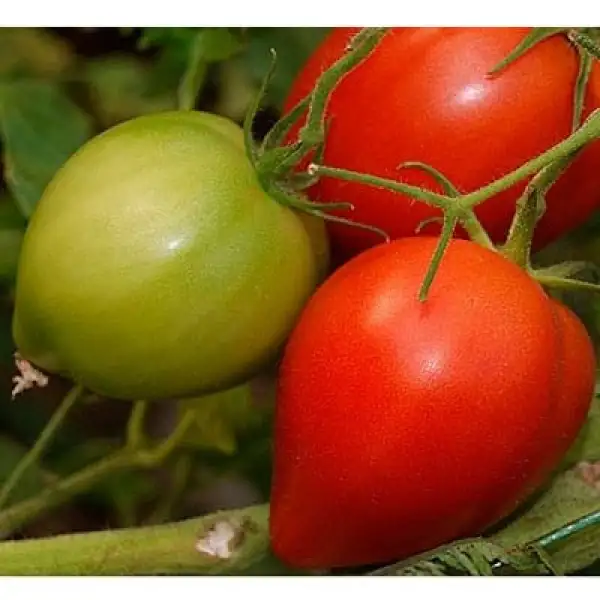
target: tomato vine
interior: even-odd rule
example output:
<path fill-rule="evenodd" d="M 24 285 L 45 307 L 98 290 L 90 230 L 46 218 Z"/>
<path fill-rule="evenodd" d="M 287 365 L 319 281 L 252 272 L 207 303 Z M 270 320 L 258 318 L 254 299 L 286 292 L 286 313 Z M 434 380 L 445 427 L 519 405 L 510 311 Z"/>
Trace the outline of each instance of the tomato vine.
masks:
<path fill-rule="evenodd" d="M 426 302 L 456 228 L 462 226 L 472 241 L 483 247 L 500 253 L 523 268 L 542 285 L 551 288 L 581 289 L 594 292 L 600 291 L 600 285 L 574 278 L 583 264 L 567 262 L 543 268 L 534 268 L 531 263 L 531 246 L 536 225 L 544 212 L 546 193 L 586 146 L 600 138 L 600 109 L 581 122 L 583 99 L 593 60 L 600 54 L 594 31 L 583 28 L 539 28 L 489 73 L 495 76 L 540 42 L 554 35 L 566 35 L 577 47 L 580 60 L 573 105 L 573 130 L 570 136 L 507 174 L 473 191 L 461 193 L 449 177 L 424 162 L 412 161 L 399 165 L 399 169 L 422 169 L 443 188 L 443 194 L 371 174 L 330 166 L 324 162 L 324 148 L 327 142 L 327 106 L 333 92 L 343 79 L 374 52 L 389 28 L 364 28 L 351 42 L 342 57 L 323 73 L 310 93 L 272 127 L 260 144 L 253 139 L 252 127 L 276 67 L 276 55 L 247 114 L 244 125 L 244 148 L 263 190 L 280 205 L 316 218 L 370 231 L 380 235 L 384 244 L 390 240 L 388 234 L 378 227 L 330 214 L 333 209 L 353 210 L 352 202 L 323 203 L 308 199 L 305 190 L 323 178 L 337 179 L 392 191 L 441 210 L 442 229 L 419 290 L 419 301 Z M 10 573 L 26 569 L 22 556 L 40 560 L 41 570 L 53 571 L 45 560 L 51 552 L 72 550 L 69 563 L 74 569 L 84 565 L 93 571 L 95 556 L 109 548 L 122 548 L 133 541 L 147 545 L 147 553 L 133 563 L 120 555 L 121 563 L 109 560 L 100 569 L 103 573 L 146 572 L 179 572 L 185 569 L 201 572 L 235 572 L 240 565 L 263 559 L 268 553 L 267 506 L 232 512 L 237 527 L 247 516 L 255 529 L 236 531 L 234 559 L 225 563 L 203 555 L 190 544 L 192 528 L 211 527 L 221 518 L 230 519 L 230 514 L 216 515 L 163 529 L 150 528 L 133 532 L 114 532 L 109 536 L 76 537 L 51 541 L 0 544 L 0 561 Z M 149 403 L 141 398 L 132 404 L 123 446 L 105 458 L 62 480 L 37 496 L 5 507 L 15 487 L 28 468 L 39 459 L 68 412 L 85 391 L 77 384 L 66 397 L 33 446 L 0 490 L 0 535 L 11 536 L 20 526 L 114 474 L 132 469 L 151 469 L 163 464 L 180 449 L 194 422 L 193 409 L 183 410 L 173 431 L 162 440 L 151 440 L 144 429 Z M 473 209 L 494 196 L 529 177 L 530 181 L 515 206 L 515 212 L 508 235 L 502 244 L 495 246 Z M 528 559 L 537 552 L 535 565 L 554 569 L 544 553 L 570 537 L 600 523 L 600 512 L 594 511 L 565 525 L 510 549 L 513 553 L 524 552 Z M 193 107 L 201 77 L 191 66 L 179 90 L 180 108 L 187 111 Z M 292 128 L 304 113 L 307 119 L 293 144 L 285 141 Z M 166 547 L 172 550 L 179 561 L 159 561 Z M 152 541 L 163 533 L 172 545 Z M 82 557 L 74 556 L 85 546 L 88 552 Z M 459 560 L 462 555 L 454 553 L 450 560 Z"/>

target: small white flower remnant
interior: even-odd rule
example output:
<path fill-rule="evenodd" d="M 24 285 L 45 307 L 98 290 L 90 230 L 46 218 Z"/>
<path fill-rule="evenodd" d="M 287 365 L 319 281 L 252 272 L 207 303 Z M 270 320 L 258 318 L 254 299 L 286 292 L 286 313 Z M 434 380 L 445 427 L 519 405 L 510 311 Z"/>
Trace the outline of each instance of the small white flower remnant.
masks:
<path fill-rule="evenodd" d="M 591 487 L 600 492 L 600 462 L 593 462 L 583 461 L 578 463 L 576 467 L 579 477 L 587 484 Z"/>
<path fill-rule="evenodd" d="M 45 387 L 48 383 L 48 377 L 34 367 L 17 353 L 14 355 L 15 359 L 15 364 L 20 373 L 12 378 L 13 383 L 15 384 L 12 391 L 12 397 L 13 399 L 18 395 L 25 391 L 34 387 Z"/>
<path fill-rule="evenodd" d="M 232 543 L 237 536 L 237 532 L 231 523 L 227 521 L 218 521 L 207 531 L 205 535 L 198 540 L 195 547 L 197 551 L 217 558 L 226 559 L 230 558 L 232 554 Z"/>

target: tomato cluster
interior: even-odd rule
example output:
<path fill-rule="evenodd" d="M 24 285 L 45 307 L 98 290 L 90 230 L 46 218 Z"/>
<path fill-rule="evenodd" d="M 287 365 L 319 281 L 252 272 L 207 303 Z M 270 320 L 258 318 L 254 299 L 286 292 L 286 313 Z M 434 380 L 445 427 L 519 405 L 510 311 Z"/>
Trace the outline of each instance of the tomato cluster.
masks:
<path fill-rule="evenodd" d="M 39 203 L 24 238 L 17 279 L 13 335 L 20 354 L 39 368 L 71 378 L 101 395 L 121 399 L 169 399 L 196 396 L 224 389 L 250 378 L 283 353 L 279 371 L 270 527 L 273 550 L 285 562 L 298 567 L 352 566 L 399 559 L 456 538 L 476 534 L 508 515 L 543 483 L 572 444 L 586 417 L 595 384 L 595 356 L 586 329 L 571 311 L 551 298 L 528 272 L 496 251 L 461 238 L 451 241 L 425 302 L 418 293 L 437 242 L 437 225 L 430 223 L 416 235 L 419 224 L 440 211 L 376 187 L 324 178 L 307 191 L 318 202 L 348 201 L 356 207 L 350 218 L 387 231 L 394 241 L 385 244 L 365 230 L 311 218 L 268 196 L 257 177 L 238 126 L 216 115 L 189 111 L 145 115 L 114 127 L 85 144 L 58 172 Z M 559 36 L 546 40 L 493 79 L 486 75 L 522 38 L 526 29 L 432 29 L 392 29 L 368 58 L 338 84 L 329 101 L 324 163 L 443 191 L 423 170 L 397 170 L 404 161 L 422 161 L 440 170 L 462 192 L 475 190 L 506 174 L 568 136 L 572 125 L 572 92 L 578 70 L 577 51 Z M 594 174 L 600 143 L 587 146 L 552 188 L 534 241 L 538 248 L 585 220 L 600 201 L 600 179 Z M 341 54 L 354 30 L 335 30 L 312 56 L 289 94 L 288 108 L 313 88 L 317 76 Z M 477 206 L 477 215 L 495 243 L 505 240 L 522 183 Z M 583 115 L 600 106 L 600 72 L 593 66 Z M 330 244 L 346 263 L 326 278 Z"/>
<path fill-rule="evenodd" d="M 333 251 L 342 261 L 359 254 L 334 273 L 309 301 L 286 347 L 280 373 L 275 436 L 275 461 L 270 523 L 274 550 L 281 559 L 300 567 L 349 566 L 400 559 L 460 537 L 476 535 L 508 515 L 544 482 L 574 441 L 586 417 L 593 394 L 596 364 L 593 347 L 584 326 L 570 310 L 549 297 L 527 272 L 498 253 L 466 240 L 451 242 L 425 303 L 419 302 L 419 290 L 438 241 L 430 235 L 440 226 L 431 222 L 416 233 L 420 223 L 441 213 L 436 209 L 384 189 L 323 177 L 308 193 L 319 202 L 349 201 L 355 206 L 350 219 L 386 230 L 395 241 L 384 245 L 370 231 L 329 223 Z M 373 53 L 337 86 L 330 98 L 323 164 L 399 180 L 443 193 L 442 187 L 422 170 L 397 170 L 404 161 L 421 161 L 441 171 L 462 193 L 477 189 L 515 169 L 569 135 L 573 113 L 573 90 L 578 70 L 577 51 L 559 36 L 546 40 L 494 79 L 485 75 L 525 37 L 526 29 L 432 29 L 399 29 L 388 33 Z M 600 158 L 600 143 L 589 145 L 549 192 L 546 213 L 536 229 L 533 247 L 540 247 L 585 220 L 600 203 L 600 181 L 594 166 Z M 312 88 L 321 72 L 340 57 L 354 30 L 336 30 L 318 48 L 298 77 L 286 105 L 290 109 Z M 504 242 L 525 181 L 477 206 L 476 214 L 494 242 Z M 600 70 L 593 66 L 584 112 L 600 107 Z"/>

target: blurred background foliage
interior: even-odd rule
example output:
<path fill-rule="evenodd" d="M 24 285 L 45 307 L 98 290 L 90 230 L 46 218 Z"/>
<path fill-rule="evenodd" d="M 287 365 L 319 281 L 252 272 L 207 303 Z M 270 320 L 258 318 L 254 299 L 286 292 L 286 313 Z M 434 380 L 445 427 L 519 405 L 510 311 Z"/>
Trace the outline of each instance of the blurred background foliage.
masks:
<path fill-rule="evenodd" d="M 4 479 L 34 440 L 70 384 L 55 377 L 48 388 L 34 390 L 11 402 L 10 392 L 15 371 L 10 327 L 14 278 L 24 228 L 47 182 L 70 154 L 92 135 L 133 116 L 176 108 L 191 90 L 200 89 L 194 107 L 222 114 L 240 123 L 271 61 L 270 48 L 277 51 L 277 71 L 254 128 L 260 138 L 278 117 L 285 94 L 300 66 L 328 30 L 316 28 L 251 28 L 209 29 L 196 28 L 0 29 L 0 141 L 1 151 L 0 208 L 0 479 Z M 166 468 L 156 472 L 138 472 L 111 478 L 86 495 L 27 526 L 20 534 L 26 537 L 159 522 L 267 500 L 270 482 L 270 429 L 274 395 L 274 376 L 268 375 L 198 404 L 196 427 L 185 448 Z M 32 495 L 43 486 L 104 456 L 120 445 L 130 405 L 89 396 L 73 411 L 43 460 L 22 482 L 12 501 Z M 535 257 L 541 265 L 568 259 L 600 262 L 600 215 L 596 215 L 586 225 Z M 580 314 L 600 350 L 600 300 L 590 294 L 562 294 L 562 298 Z M 169 429 L 180 408 L 176 405 L 155 407 L 149 418 L 149 432 L 159 436 Z M 600 270 L 591 266 L 585 276 L 600 283 Z M 600 458 L 598 440 L 584 456 Z"/>

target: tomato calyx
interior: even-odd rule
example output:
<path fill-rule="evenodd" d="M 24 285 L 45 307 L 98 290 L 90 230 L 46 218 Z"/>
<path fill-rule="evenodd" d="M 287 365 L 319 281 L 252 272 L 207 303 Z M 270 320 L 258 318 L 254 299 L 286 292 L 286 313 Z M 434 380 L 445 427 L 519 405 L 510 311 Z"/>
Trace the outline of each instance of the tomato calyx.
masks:
<path fill-rule="evenodd" d="M 255 143 L 252 134 L 252 125 L 275 70 L 276 54 L 272 49 L 272 61 L 254 101 L 247 113 L 244 124 L 244 136 L 247 155 L 255 170 L 258 179 L 265 192 L 282 205 L 331 221 L 371 231 L 379 235 L 387 241 L 389 237 L 387 233 L 379 228 L 332 215 L 328 211 L 340 209 L 353 211 L 353 205 L 347 202 L 321 203 L 308 200 L 302 191 L 315 184 L 319 177 L 312 173 L 298 169 L 299 165 L 310 158 L 321 162 L 323 155 L 327 126 L 325 112 L 329 98 L 341 79 L 362 62 L 376 46 L 389 28 L 364 28 L 350 41 L 344 55 L 322 74 L 312 92 L 302 100 L 286 115 L 279 120 L 266 135 L 260 144 Z M 295 123 L 306 112 L 306 124 L 300 131 L 297 142 L 285 144 L 284 140 Z"/>

